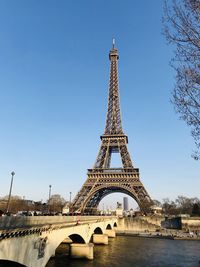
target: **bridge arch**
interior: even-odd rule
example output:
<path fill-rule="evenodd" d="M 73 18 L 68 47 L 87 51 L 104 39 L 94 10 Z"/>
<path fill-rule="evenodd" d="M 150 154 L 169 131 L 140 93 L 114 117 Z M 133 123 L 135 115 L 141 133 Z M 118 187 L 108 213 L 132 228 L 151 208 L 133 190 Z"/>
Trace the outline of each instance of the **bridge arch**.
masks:
<path fill-rule="evenodd" d="M 113 227 L 117 227 L 117 223 L 115 222 L 113 226 Z"/>
<path fill-rule="evenodd" d="M 106 227 L 106 229 L 112 229 L 111 225 L 109 223 Z"/>
<path fill-rule="evenodd" d="M 82 243 L 82 244 L 86 243 L 84 239 L 81 235 L 77 234 L 72 234 L 70 235 L 69 236 L 69 237 L 72 241 L 74 243 Z"/>
<path fill-rule="evenodd" d="M 99 227 L 98 227 L 94 229 L 94 234 L 103 234 L 103 232 L 101 228 Z"/>
<path fill-rule="evenodd" d="M 6 260 L 0 260 L 0 267 L 26 267 L 26 266 L 14 261 Z"/>

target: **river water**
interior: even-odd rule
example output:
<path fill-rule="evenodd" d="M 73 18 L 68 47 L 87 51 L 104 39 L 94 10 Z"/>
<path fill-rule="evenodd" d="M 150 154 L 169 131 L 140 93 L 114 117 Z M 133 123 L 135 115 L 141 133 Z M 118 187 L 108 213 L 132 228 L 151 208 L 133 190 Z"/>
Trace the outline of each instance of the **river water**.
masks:
<path fill-rule="evenodd" d="M 172 240 L 164 239 L 122 236 L 118 236 L 113 239 L 109 239 L 109 245 L 95 246 L 94 249 L 94 261 L 85 260 L 69 259 L 67 250 L 64 255 L 62 254 L 56 256 L 55 258 L 51 258 L 46 267 L 116 267 L 200 267 L 200 241 L 196 241 Z"/>

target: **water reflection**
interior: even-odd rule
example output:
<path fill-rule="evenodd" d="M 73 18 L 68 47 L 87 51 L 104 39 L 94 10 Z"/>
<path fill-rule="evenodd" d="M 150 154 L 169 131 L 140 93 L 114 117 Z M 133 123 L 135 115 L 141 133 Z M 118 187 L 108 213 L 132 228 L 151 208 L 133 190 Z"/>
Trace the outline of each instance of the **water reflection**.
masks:
<path fill-rule="evenodd" d="M 101 266 L 110 267 L 200 267 L 199 261 L 200 261 L 200 241 L 194 241 L 172 240 L 147 238 L 127 237 L 119 236 L 114 239 L 109 239 L 109 246 L 94 246 L 94 261 L 82 260 L 70 260 L 68 256 L 69 251 L 66 246 L 64 247 L 65 255 L 60 255 L 50 260 L 46 267 L 63 267 L 67 266 L 74 267 L 103 267 Z M 61 248 L 60 253 L 64 250 Z"/>

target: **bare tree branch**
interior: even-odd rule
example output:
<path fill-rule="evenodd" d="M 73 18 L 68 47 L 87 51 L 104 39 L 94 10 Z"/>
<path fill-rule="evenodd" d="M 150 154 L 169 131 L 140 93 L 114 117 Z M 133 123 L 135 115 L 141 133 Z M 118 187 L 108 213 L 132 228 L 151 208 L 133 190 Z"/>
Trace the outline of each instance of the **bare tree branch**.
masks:
<path fill-rule="evenodd" d="M 167 41 L 175 47 L 175 53 L 174 57 L 171 61 L 171 66 L 176 70 L 176 83 L 172 95 L 172 102 L 176 111 L 179 115 L 180 119 L 184 120 L 191 128 L 191 134 L 194 139 L 196 150 L 193 154 L 194 159 L 200 159 L 200 0 L 172 0 L 169 5 L 169 1 L 165 1 L 163 19 L 164 31 L 163 31 Z"/>

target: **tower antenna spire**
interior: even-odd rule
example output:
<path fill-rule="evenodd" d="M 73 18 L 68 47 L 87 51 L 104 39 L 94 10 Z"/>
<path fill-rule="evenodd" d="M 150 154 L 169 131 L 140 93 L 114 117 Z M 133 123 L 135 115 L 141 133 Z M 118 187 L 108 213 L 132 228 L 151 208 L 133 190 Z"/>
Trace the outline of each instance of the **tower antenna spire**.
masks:
<path fill-rule="evenodd" d="M 115 47 L 115 38 L 113 38 L 112 40 L 113 50 Z"/>

